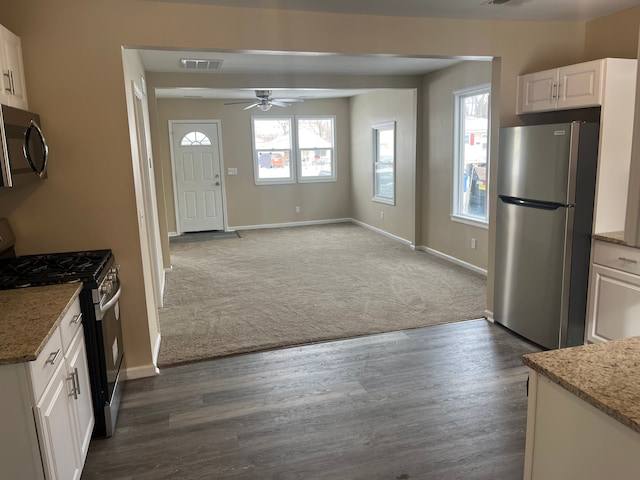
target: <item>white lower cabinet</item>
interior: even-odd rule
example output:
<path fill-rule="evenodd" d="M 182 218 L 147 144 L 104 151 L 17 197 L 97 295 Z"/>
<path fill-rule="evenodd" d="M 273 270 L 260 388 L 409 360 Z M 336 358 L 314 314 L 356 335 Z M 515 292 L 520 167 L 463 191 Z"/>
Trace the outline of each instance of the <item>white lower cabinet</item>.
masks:
<path fill-rule="evenodd" d="M 0 366 L 0 381 L 3 387 L 0 391 L 0 423 L 3 427 L 0 433 L 0 478 L 60 480 L 75 480 L 80 478 L 90 442 L 94 421 L 83 328 L 78 320 L 79 304 L 77 300 L 50 337 L 38 358 L 31 362 Z"/>
<path fill-rule="evenodd" d="M 594 246 L 593 262 L 591 268 L 587 317 L 587 341 L 594 343 L 631 337 L 640 335 L 640 249 L 597 241 Z"/>
<path fill-rule="evenodd" d="M 47 479 L 76 479 L 80 478 L 81 469 L 78 454 L 72 398 L 70 392 L 74 388 L 70 385 L 73 380 L 70 376 L 64 363 L 61 363 L 49 385 L 35 409 L 35 413 L 41 449 Z"/>
<path fill-rule="evenodd" d="M 524 477 L 525 480 L 594 480 L 611 479 L 630 480 L 639 478 L 640 464 L 638 457 L 640 450 L 640 434 L 634 431 L 538 373 L 530 369 Z"/>

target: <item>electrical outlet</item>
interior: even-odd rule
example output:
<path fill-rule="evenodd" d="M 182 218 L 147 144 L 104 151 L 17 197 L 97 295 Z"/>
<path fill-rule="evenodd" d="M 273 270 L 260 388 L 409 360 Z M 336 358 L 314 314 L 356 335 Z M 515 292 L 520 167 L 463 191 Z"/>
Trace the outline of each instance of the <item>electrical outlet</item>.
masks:
<path fill-rule="evenodd" d="M 380 211 L 380 219 L 384 219 L 384 211 Z"/>
<path fill-rule="evenodd" d="M 297 213 L 301 213 L 299 212 L 301 211 L 299 206 L 296 206 L 295 208 L 295 212 Z"/>
<path fill-rule="evenodd" d="M 471 249 L 476 249 L 477 245 L 477 243 L 476 238 L 472 238 L 471 241 Z"/>

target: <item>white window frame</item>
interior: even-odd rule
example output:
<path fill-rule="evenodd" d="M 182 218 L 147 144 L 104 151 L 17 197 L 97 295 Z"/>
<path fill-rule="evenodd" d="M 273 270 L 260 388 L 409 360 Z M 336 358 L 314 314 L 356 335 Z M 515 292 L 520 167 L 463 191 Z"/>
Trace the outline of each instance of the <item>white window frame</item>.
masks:
<path fill-rule="evenodd" d="M 452 201 L 451 220 L 454 221 L 488 229 L 489 211 L 489 197 L 490 187 L 489 183 L 490 161 L 491 112 L 491 108 L 489 110 L 489 116 L 487 124 L 487 147 L 486 170 L 486 193 L 485 218 L 483 219 L 477 216 L 467 215 L 462 212 L 462 206 L 460 201 L 462 184 L 461 177 L 464 160 L 461 155 L 464 150 L 464 124 L 461 115 L 461 104 L 464 98 L 485 93 L 489 93 L 489 105 L 491 106 L 491 84 L 483 84 L 454 92 L 454 145 L 453 168 Z"/>
<path fill-rule="evenodd" d="M 294 116 L 272 115 L 253 115 L 251 118 L 251 132 L 252 154 L 252 160 L 254 172 L 254 180 L 256 185 L 268 185 L 289 184 L 296 183 L 296 167 L 295 142 L 295 129 L 297 125 Z M 289 176 L 284 178 L 260 178 L 259 173 L 259 154 L 262 150 L 256 149 L 255 134 L 255 124 L 256 120 L 260 121 L 269 120 L 288 120 L 290 124 L 289 134 L 290 144 L 290 149 L 276 149 L 279 151 L 284 151 L 289 153 Z"/>
<path fill-rule="evenodd" d="M 372 125 L 372 179 L 372 201 L 391 205 L 395 205 L 396 189 L 396 158 L 397 154 L 396 141 L 396 121 L 390 121 Z M 379 131 L 392 130 L 394 139 L 393 160 L 391 164 L 393 169 L 392 173 L 393 183 L 392 195 L 390 197 L 381 195 L 377 192 L 376 170 L 379 163 L 379 157 L 380 153 L 379 144 Z"/>
<path fill-rule="evenodd" d="M 299 184 L 300 183 L 337 182 L 337 166 L 335 140 L 336 116 L 330 115 L 297 115 L 295 118 L 295 133 L 298 179 Z M 299 135 L 298 120 L 314 120 L 316 119 L 325 120 L 331 120 L 332 129 L 331 148 L 301 148 L 299 142 Z M 319 149 L 326 150 L 331 150 L 331 176 L 302 176 L 302 150 L 317 150 Z"/>

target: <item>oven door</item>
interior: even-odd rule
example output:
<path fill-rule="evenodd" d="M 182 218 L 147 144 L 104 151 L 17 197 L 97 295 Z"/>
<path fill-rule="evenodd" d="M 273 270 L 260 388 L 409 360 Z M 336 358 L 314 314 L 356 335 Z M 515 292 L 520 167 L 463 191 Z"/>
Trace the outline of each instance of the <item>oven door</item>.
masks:
<path fill-rule="evenodd" d="M 123 348 L 120 316 L 119 299 L 122 292 L 122 286 L 117 278 L 112 284 L 112 291 L 102 297 L 96 309 L 97 334 L 103 338 L 98 340 L 98 345 L 102 347 L 107 384 L 106 397 L 104 403 L 104 419 L 105 429 L 104 434 L 107 438 L 113 435 L 122 394 L 119 375 L 123 360 Z"/>

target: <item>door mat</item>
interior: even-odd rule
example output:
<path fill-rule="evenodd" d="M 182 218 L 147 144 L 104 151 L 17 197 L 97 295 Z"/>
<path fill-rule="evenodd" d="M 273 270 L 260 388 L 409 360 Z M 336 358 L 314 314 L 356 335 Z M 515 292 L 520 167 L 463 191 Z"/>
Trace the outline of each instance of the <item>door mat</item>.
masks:
<path fill-rule="evenodd" d="M 205 231 L 203 232 L 191 232 L 185 233 L 179 236 L 170 238 L 170 243 L 182 243 L 206 241 L 212 240 L 234 238 L 241 238 L 237 231 L 231 231 L 227 232 L 223 231 Z"/>

